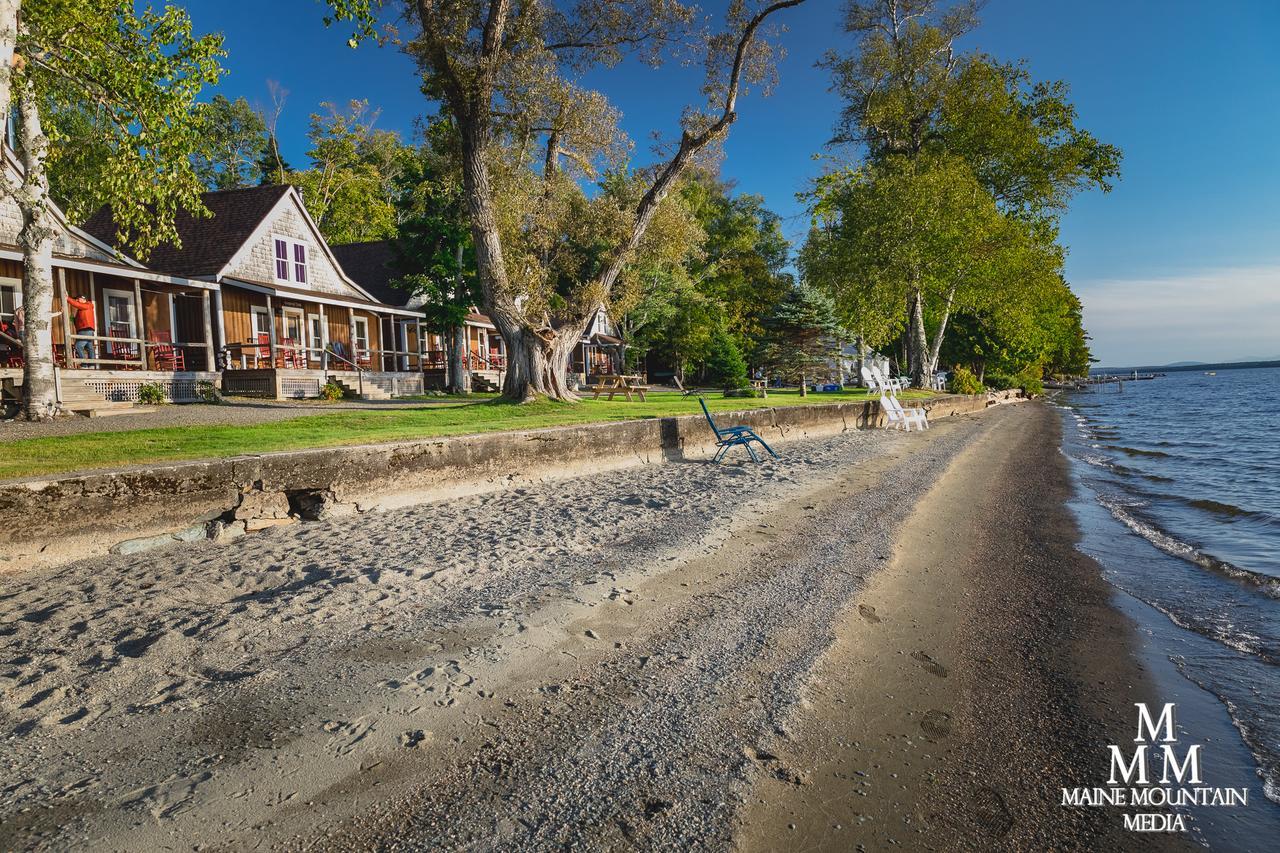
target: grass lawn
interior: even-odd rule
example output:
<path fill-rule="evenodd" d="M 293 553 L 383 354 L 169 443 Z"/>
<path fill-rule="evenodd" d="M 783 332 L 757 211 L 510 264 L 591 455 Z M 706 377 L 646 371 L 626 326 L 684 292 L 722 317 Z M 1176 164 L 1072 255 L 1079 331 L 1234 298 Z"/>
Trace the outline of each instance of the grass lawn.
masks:
<path fill-rule="evenodd" d="M 202 459 L 320 447 L 374 443 L 507 430 L 520 430 L 583 423 L 701 414 L 696 397 L 670 392 L 649 393 L 646 402 L 585 400 L 575 405 L 545 401 L 521 405 L 487 399 L 428 404 L 383 410 L 342 410 L 253 425 L 206 425 L 90 433 L 0 442 L 0 480 L 185 459 Z M 870 398 L 864 390 L 814 394 L 804 397 L 793 391 L 771 391 L 767 400 L 707 396 L 708 406 L 714 411 L 807 404 L 863 401 Z M 907 399 L 930 396 L 930 391 L 904 392 Z"/>

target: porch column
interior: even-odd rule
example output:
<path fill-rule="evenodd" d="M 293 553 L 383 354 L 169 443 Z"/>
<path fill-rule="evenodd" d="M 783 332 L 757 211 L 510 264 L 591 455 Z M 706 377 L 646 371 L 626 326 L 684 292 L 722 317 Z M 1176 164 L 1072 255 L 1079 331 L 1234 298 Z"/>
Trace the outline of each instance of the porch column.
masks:
<path fill-rule="evenodd" d="M 349 354 L 353 366 L 358 366 L 359 362 L 355 326 L 355 318 L 354 309 L 348 308 L 348 316 L 350 340 L 350 350 Z"/>
<path fill-rule="evenodd" d="M 75 365 L 74 347 L 71 338 L 72 334 L 70 316 L 70 311 L 67 301 L 67 294 L 65 268 L 58 267 L 58 287 L 62 310 L 61 314 L 64 337 L 65 362 L 68 369 L 74 369 Z"/>
<path fill-rule="evenodd" d="M 275 329 L 275 317 L 270 295 L 268 294 L 266 298 L 269 323 L 268 324 L 270 360 L 269 368 L 275 369 L 277 354 L 277 341 Z"/>
<path fill-rule="evenodd" d="M 320 341 L 322 350 L 321 357 L 322 368 L 327 374 L 329 367 L 328 336 L 327 318 L 325 311 L 325 304 L 319 303 L 319 316 L 321 323 L 320 331 L 321 335 Z"/>
<path fill-rule="evenodd" d="M 206 358 L 206 370 L 213 372 L 217 369 L 215 360 L 211 313 L 211 302 L 209 290 L 202 290 L 202 316 L 204 331 Z"/>
<path fill-rule="evenodd" d="M 145 322 L 140 281 L 136 277 L 133 281 L 137 316 L 136 321 L 137 338 L 146 342 Z M 149 367 L 145 343 L 138 345 L 142 369 L 145 370 Z"/>
<path fill-rule="evenodd" d="M 220 287 L 213 292 L 214 308 L 217 330 L 217 342 L 220 347 L 224 347 L 228 344 L 225 329 L 225 325 L 223 304 L 221 291 Z M 227 350 L 227 358 L 230 358 L 229 352 L 231 351 Z"/>

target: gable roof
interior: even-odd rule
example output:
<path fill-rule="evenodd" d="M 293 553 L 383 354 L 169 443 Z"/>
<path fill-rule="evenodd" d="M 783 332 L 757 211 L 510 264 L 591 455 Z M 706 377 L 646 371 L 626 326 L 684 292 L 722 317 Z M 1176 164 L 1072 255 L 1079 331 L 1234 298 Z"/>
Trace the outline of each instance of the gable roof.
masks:
<path fill-rule="evenodd" d="M 203 193 L 201 199 L 213 216 L 198 218 L 183 210 L 176 212 L 175 223 L 181 242 L 181 250 L 172 244 L 161 244 L 150 253 L 147 264 L 150 268 L 182 276 L 217 276 L 291 189 L 288 185 L 269 185 Z M 104 206 L 84 224 L 83 229 L 101 241 L 119 250 L 116 224 L 109 208 Z"/>
<path fill-rule="evenodd" d="M 374 298 L 386 304 L 406 307 L 415 295 L 411 291 L 395 287 L 391 283 L 402 276 L 396 266 L 398 259 L 391 239 L 330 246 L 331 250 L 345 273 Z"/>

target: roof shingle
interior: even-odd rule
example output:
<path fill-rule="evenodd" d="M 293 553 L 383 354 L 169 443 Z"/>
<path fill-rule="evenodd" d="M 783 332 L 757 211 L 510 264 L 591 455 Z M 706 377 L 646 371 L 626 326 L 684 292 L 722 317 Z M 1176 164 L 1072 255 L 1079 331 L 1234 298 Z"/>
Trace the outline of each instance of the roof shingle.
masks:
<path fill-rule="evenodd" d="M 155 248 L 144 262 L 150 269 L 186 277 L 211 276 L 220 272 L 289 189 L 288 185 L 269 185 L 204 193 L 201 199 L 213 216 L 198 218 L 185 211 L 178 212 L 174 222 L 182 245 L 163 244 Z M 116 224 L 109 207 L 102 207 L 84 224 L 83 229 L 97 238 L 123 252 L 129 253 L 129 248 L 118 244 Z"/>
<path fill-rule="evenodd" d="M 344 272 L 361 287 L 381 302 L 400 307 L 406 307 L 415 295 L 411 291 L 393 286 L 392 282 L 403 276 L 397 266 L 398 257 L 392 240 L 380 240 L 342 245 L 335 245 L 330 247 Z"/>

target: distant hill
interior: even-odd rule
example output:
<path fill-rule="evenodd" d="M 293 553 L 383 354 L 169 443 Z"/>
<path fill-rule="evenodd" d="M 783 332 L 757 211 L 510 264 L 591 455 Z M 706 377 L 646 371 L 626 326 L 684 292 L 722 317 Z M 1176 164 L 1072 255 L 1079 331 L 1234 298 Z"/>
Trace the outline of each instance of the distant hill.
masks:
<path fill-rule="evenodd" d="M 1119 367 L 1095 367 L 1090 370 L 1090 374 L 1122 374 L 1136 371 L 1140 373 L 1166 372 L 1175 372 L 1197 370 L 1221 370 L 1280 367 L 1280 358 L 1275 359 L 1217 363 L 1184 362 L 1162 365 L 1154 365 Z"/>

